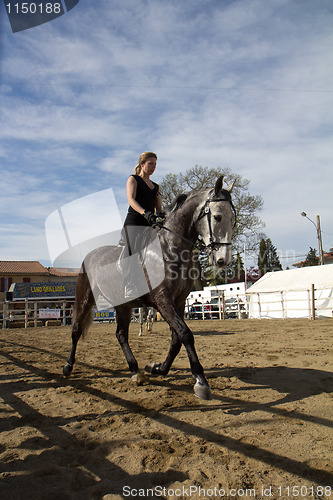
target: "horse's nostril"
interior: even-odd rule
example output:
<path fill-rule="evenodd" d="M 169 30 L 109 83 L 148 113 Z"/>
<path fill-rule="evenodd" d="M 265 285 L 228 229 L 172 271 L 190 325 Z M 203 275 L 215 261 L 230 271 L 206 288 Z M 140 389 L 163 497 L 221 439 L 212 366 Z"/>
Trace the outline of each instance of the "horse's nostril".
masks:
<path fill-rule="evenodd" d="M 219 267 L 223 267 L 225 263 L 225 262 L 223 258 L 219 258 L 221 259 L 218 259 L 217 264 Z"/>

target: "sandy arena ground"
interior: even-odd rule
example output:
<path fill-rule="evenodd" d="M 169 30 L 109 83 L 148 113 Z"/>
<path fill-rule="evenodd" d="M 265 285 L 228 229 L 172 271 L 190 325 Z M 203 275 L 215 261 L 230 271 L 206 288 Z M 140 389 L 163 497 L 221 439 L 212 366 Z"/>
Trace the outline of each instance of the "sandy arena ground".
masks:
<path fill-rule="evenodd" d="M 213 392 L 213 401 L 202 401 L 194 396 L 187 356 L 183 348 L 167 378 L 149 377 L 149 383 L 138 387 L 131 381 L 125 360 L 115 338 L 115 324 L 94 324 L 85 342 L 80 340 L 74 373 L 66 380 L 62 375 L 62 368 L 70 349 L 70 327 L 58 327 L 0 330 L 0 432 L 0 500 L 37 500 L 153 498 L 184 499 L 256 498 L 287 499 L 333 499 L 332 477 L 332 351 L 333 320 L 260 320 L 188 321 L 195 335 L 197 350 Z M 163 321 L 154 324 L 154 332 L 138 338 L 138 324 L 131 325 L 131 345 L 142 369 L 148 361 L 163 361 L 169 345 L 169 330 Z"/>

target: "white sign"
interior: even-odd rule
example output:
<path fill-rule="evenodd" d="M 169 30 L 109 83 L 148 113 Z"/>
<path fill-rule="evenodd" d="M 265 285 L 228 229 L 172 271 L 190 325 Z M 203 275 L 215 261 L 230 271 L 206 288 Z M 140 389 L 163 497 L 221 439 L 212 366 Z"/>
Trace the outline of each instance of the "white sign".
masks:
<path fill-rule="evenodd" d="M 61 309 L 39 309 L 39 317 L 42 318 L 60 318 Z"/>

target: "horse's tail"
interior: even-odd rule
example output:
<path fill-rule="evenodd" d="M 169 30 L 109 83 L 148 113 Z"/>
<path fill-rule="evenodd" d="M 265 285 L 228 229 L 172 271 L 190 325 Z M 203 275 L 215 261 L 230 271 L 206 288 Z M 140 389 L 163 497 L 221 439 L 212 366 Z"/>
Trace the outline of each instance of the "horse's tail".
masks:
<path fill-rule="evenodd" d="M 83 314 L 82 315 L 80 319 L 81 333 L 82 331 L 81 336 L 83 340 L 85 339 L 88 332 L 89 328 L 93 321 L 93 317 L 92 306 L 90 309 Z M 73 313 L 73 322 L 74 324 L 77 320 L 78 315 L 76 307 L 75 306 Z"/>
<path fill-rule="evenodd" d="M 92 309 L 95 303 L 94 297 L 88 276 L 86 272 L 84 264 L 82 264 L 79 275 L 77 279 L 75 304 L 73 314 L 73 324 L 79 323 L 81 331 L 82 338 L 84 339 L 93 320 L 93 316 Z"/>

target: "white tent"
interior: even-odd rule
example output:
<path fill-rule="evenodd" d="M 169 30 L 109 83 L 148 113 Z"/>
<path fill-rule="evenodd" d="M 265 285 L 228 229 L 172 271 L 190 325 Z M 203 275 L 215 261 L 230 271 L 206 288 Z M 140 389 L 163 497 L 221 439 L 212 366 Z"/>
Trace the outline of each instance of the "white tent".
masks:
<path fill-rule="evenodd" d="M 324 316 L 333 318 L 333 264 L 321 266 L 314 266 L 284 271 L 272 272 L 266 274 L 247 290 L 247 295 L 249 306 L 249 318 L 312 318 L 315 311 L 316 317 Z"/>

